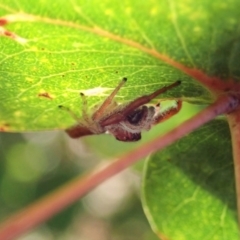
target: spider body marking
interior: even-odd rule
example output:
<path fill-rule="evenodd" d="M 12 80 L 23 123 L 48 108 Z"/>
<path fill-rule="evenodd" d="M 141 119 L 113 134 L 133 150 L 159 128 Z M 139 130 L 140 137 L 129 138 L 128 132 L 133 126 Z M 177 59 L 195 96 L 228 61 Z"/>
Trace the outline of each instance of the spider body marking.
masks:
<path fill-rule="evenodd" d="M 142 96 L 124 105 L 119 105 L 113 100 L 116 94 L 128 79 L 124 78 L 114 90 L 94 112 L 91 116 L 88 116 L 87 111 L 87 102 L 85 94 L 80 93 L 83 102 L 82 111 L 82 119 L 80 119 L 68 108 L 59 105 L 59 107 L 69 112 L 77 122 L 77 124 L 71 127 L 66 129 L 68 135 L 73 138 L 77 138 L 88 135 L 100 134 L 108 132 L 114 136 L 117 140 L 127 142 L 132 142 L 140 140 L 142 130 L 149 130 L 153 126 L 171 117 L 180 111 L 182 103 L 180 100 L 176 101 L 176 106 L 169 108 L 162 113 L 158 112 L 160 105 L 152 106 L 148 106 L 144 105 L 162 93 L 167 91 L 179 85 L 182 82 L 179 81 L 159 89 L 148 95 Z"/>

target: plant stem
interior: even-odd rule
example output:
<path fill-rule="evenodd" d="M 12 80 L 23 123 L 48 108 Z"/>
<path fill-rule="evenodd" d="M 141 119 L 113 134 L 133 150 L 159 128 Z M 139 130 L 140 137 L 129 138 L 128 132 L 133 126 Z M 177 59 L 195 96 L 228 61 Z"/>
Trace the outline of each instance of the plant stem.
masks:
<path fill-rule="evenodd" d="M 0 226 L 0 240 L 10 240 L 37 226 L 71 204 L 76 201 L 102 182 L 108 179 L 144 157 L 145 157 L 151 153 L 162 149 L 177 140 L 186 135 L 195 129 L 215 118 L 218 115 L 231 111 L 237 107 L 238 102 L 234 97 L 228 96 L 222 96 L 209 106 L 188 120 L 169 132 L 127 153 L 103 169 L 89 173 L 82 177 L 79 177 L 47 196 L 12 216 Z"/>
<path fill-rule="evenodd" d="M 240 226 L 240 113 L 239 111 L 235 111 L 227 116 L 229 124 L 229 126 L 231 134 L 232 141 L 233 155 L 235 178 L 235 183 L 237 203 L 238 218 L 238 222 Z"/>

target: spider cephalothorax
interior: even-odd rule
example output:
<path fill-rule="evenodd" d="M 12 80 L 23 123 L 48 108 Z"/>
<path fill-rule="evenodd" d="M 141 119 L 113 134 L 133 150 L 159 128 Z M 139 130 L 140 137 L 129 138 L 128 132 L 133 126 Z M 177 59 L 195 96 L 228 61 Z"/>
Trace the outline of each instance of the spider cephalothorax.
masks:
<path fill-rule="evenodd" d="M 181 84 L 179 80 L 172 84 L 159 89 L 151 94 L 139 97 L 136 99 L 124 105 L 118 105 L 113 99 L 117 93 L 127 80 L 125 77 L 123 79 L 110 95 L 105 100 L 93 113 L 92 115 L 88 116 L 87 111 L 87 104 L 86 97 L 81 92 L 82 101 L 83 99 L 82 114 L 82 118 L 80 119 L 70 110 L 62 106 L 58 106 L 63 108 L 69 112 L 76 120 L 77 124 L 65 130 L 71 138 L 78 138 L 83 136 L 108 132 L 115 136 L 116 139 L 120 141 L 137 141 L 141 139 L 141 130 L 149 130 L 153 126 L 169 118 L 177 113 L 181 108 L 182 103 L 180 100 L 176 101 L 176 106 L 169 108 L 163 112 L 159 112 L 160 104 L 153 106 L 148 106 L 144 105 L 162 93 Z"/>

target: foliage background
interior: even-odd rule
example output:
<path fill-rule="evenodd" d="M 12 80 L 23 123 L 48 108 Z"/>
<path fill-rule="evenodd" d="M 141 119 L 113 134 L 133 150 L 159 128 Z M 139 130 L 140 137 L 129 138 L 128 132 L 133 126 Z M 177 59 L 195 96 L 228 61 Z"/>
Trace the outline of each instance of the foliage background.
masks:
<path fill-rule="evenodd" d="M 83 172 L 88 170 L 99 164 L 104 158 L 93 152 L 93 148 L 91 144 L 86 143 L 79 141 L 70 141 L 62 132 L 50 133 L 38 133 L 18 134 L 0 133 L 0 140 L 1 171 L 0 178 L 0 202 L 1 206 L 0 217 L 2 221 L 10 214 L 22 208 L 46 194 L 52 191 L 64 183 Z M 34 230 L 25 236 L 20 238 L 22 240 L 35 238 L 39 240 L 62 239 L 92 239 L 96 240 L 107 239 L 157 239 L 151 230 L 143 213 L 139 197 L 140 174 L 127 171 L 114 178 L 110 182 L 103 185 L 83 199 L 56 216 L 36 230 Z"/>

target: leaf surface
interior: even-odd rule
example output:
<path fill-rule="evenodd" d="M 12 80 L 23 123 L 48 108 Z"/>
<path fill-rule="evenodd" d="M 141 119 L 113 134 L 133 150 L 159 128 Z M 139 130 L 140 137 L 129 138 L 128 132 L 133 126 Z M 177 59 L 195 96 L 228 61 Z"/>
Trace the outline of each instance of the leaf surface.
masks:
<path fill-rule="evenodd" d="M 225 18 L 227 22 L 226 29 L 216 25 L 214 19 L 220 19 L 221 10 L 223 6 L 205 1 L 200 4 L 192 1 L 183 1 L 179 3 L 172 1 L 166 1 L 132 2 L 124 1 L 119 4 L 109 1 L 97 2 L 75 1 L 63 3 L 50 3 L 38 1 L 30 4 L 22 0 L 17 3 L 5 0 L 0 6 L 1 22 L 8 21 L 2 28 L 15 35 L 4 35 L 0 38 L 1 44 L 0 86 L 1 96 L 0 107 L 2 128 L 8 131 L 42 130 L 67 127 L 75 121 L 66 113 L 59 111 L 58 105 L 64 105 L 70 108 L 80 116 L 81 100 L 78 92 L 84 92 L 88 97 L 90 109 L 104 99 L 114 88 L 123 77 L 128 77 L 129 81 L 118 95 L 118 102 L 124 102 L 155 90 L 178 79 L 183 81 L 182 86 L 165 94 L 160 98 L 175 97 L 182 97 L 189 101 L 208 102 L 212 99 L 208 91 L 199 84 L 205 77 L 220 75 L 225 78 L 229 77 L 229 71 L 234 76 L 239 76 L 239 71 L 236 62 L 238 55 L 234 55 L 231 50 L 236 44 L 229 49 L 231 53 L 231 69 L 222 69 L 222 58 L 226 59 L 226 55 L 214 57 L 222 45 L 230 41 L 236 43 L 236 36 L 231 34 L 236 28 L 237 22 L 227 8 Z M 237 12 L 236 8 L 230 4 L 225 7 Z M 205 7 L 210 10 L 204 12 Z M 193 77 L 199 81 L 194 81 Z"/>
<path fill-rule="evenodd" d="M 229 131 L 224 120 L 215 120 L 186 137 L 152 157 L 150 161 L 146 164 L 143 193 L 145 211 L 157 233 L 162 234 L 168 237 L 167 239 L 238 239 L 238 232 L 236 211 L 234 175 L 233 164 L 231 158 L 231 146 L 229 142 Z"/>

